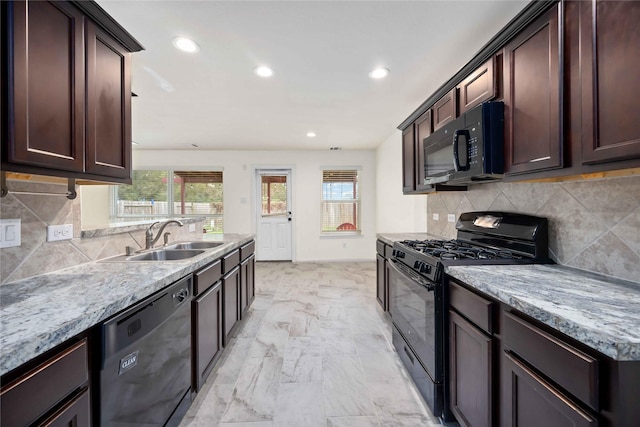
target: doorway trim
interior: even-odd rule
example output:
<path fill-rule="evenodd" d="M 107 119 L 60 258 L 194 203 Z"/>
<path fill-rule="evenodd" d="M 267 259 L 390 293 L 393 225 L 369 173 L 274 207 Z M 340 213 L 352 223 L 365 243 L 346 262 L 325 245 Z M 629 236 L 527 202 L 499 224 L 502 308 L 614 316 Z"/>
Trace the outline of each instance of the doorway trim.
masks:
<path fill-rule="evenodd" d="M 291 229 L 291 262 L 296 262 L 297 258 L 296 241 L 296 230 L 297 226 L 296 213 L 297 209 L 295 203 L 295 196 L 296 174 L 294 165 L 252 165 L 251 194 L 251 212 L 252 230 L 257 242 L 258 224 L 259 217 L 258 212 L 259 207 L 258 198 L 260 194 L 260 190 L 257 185 L 260 174 L 265 172 L 269 173 L 288 172 L 290 180 L 289 185 L 290 188 L 289 193 L 290 200 L 289 201 L 292 214 Z"/>

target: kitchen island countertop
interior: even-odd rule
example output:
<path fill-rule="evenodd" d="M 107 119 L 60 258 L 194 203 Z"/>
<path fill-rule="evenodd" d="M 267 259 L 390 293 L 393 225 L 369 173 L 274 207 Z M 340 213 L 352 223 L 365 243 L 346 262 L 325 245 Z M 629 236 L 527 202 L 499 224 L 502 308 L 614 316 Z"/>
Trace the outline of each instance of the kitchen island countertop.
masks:
<path fill-rule="evenodd" d="M 444 268 L 447 274 L 539 321 L 616 360 L 623 361 L 640 361 L 640 284 L 622 281 L 574 269 L 560 265 L 492 265 L 488 266 L 453 266 Z"/>
<path fill-rule="evenodd" d="M 218 238 L 225 243 L 187 260 L 160 262 L 113 262 L 95 261 L 37 276 L 27 278 L 0 286 L 0 376 L 54 347 L 94 326 L 135 303 L 254 239 L 252 234 L 226 234 Z"/>

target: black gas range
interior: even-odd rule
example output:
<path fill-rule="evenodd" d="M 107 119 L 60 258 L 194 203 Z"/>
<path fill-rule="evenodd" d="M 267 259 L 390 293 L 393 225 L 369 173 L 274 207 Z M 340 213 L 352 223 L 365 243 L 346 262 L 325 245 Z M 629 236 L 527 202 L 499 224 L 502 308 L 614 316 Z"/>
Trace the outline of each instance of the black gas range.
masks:
<path fill-rule="evenodd" d="M 548 221 L 544 218 L 512 213 L 487 211 L 462 213 L 456 224 L 457 238 L 452 240 L 405 240 L 394 243 L 389 273 L 390 314 L 394 325 L 392 342 L 434 415 L 448 421 L 453 419 L 448 409 L 447 392 L 448 383 L 446 379 L 448 307 L 444 267 L 455 265 L 483 265 L 551 263 L 548 256 Z"/>

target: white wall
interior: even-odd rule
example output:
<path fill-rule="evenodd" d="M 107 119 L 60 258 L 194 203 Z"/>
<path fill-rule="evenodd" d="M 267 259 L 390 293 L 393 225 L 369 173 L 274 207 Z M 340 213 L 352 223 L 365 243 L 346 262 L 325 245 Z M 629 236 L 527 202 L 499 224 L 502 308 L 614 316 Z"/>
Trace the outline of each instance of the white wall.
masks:
<path fill-rule="evenodd" d="M 426 232 L 427 228 L 426 213 L 427 195 L 403 195 L 402 190 L 402 136 L 401 131 L 397 130 L 376 149 L 376 232 L 381 233 Z"/>
<path fill-rule="evenodd" d="M 133 168 L 138 169 L 163 167 L 192 170 L 204 169 L 223 170 L 224 192 L 224 230 L 228 233 L 256 233 L 255 217 L 255 168 L 292 168 L 293 236 L 293 261 L 368 260 L 375 260 L 376 206 L 376 156 L 374 150 L 352 151 L 204 151 L 133 150 Z M 361 220 L 362 236 L 320 237 L 321 178 L 323 168 L 340 166 L 361 167 Z M 422 215 L 427 211 L 423 206 Z M 397 177 L 393 180 L 399 185 Z"/>

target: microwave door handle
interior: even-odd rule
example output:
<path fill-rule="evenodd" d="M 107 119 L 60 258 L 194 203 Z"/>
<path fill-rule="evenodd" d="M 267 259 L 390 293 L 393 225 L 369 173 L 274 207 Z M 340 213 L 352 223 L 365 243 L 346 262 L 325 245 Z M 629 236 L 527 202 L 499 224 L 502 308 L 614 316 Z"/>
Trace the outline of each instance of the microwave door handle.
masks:
<path fill-rule="evenodd" d="M 464 129 L 455 130 L 453 137 L 453 148 L 454 166 L 456 171 L 466 171 L 470 169 L 468 154 L 467 155 L 466 163 L 463 167 L 460 163 L 459 148 L 459 136 L 464 136 L 467 141 L 465 145 L 466 147 L 470 138 L 470 134 L 468 130 Z"/>

